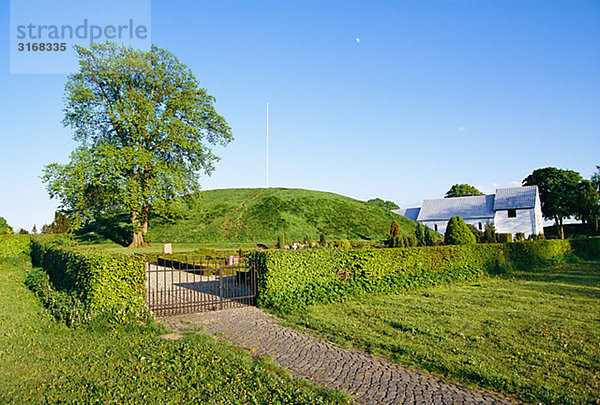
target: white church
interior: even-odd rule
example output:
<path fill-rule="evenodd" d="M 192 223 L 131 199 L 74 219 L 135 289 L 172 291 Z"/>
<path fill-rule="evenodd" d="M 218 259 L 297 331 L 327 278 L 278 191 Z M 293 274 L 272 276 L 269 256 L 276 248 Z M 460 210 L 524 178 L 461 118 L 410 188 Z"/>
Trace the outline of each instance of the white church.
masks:
<path fill-rule="evenodd" d="M 513 235 L 520 232 L 524 233 L 526 238 L 530 235 L 543 233 L 544 222 L 541 207 L 541 203 L 537 186 L 518 187 L 497 189 L 495 194 L 485 195 L 436 199 L 423 201 L 422 207 L 394 210 L 393 212 L 418 222 L 444 235 L 448 221 L 455 216 L 460 216 L 466 223 L 470 224 L 483 231 L 487 222 L 494 225 L 497 233 L 509 233 Z"/>

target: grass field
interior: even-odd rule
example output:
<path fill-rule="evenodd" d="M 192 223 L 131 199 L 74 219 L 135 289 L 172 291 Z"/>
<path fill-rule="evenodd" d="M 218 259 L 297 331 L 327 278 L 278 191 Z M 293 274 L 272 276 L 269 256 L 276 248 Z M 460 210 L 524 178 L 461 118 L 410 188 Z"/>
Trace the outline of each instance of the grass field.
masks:
<path fill-rule="evenodd" d="M 70 329 L 54 320 L 22 282 L 31 266 L 22 259 L 0 262 L 0 404 L 46 403 L 159 404 L 190 403 L 201 404 L 337 403 L 347 403 L 348 397 L 338 392 L 316 387 L 306 382 L 291 379 L 279 369 L 265 359 L 252 360 L 246 351 L 221 343 L 216 343 L 207 336 L 191 332 L 175 342 L 157 337 L 165 331 L 155 326 L 111 326 L 93 329 Z"/>
<path fill-rule="evenodd" d="M 362 347 L 372 353 L 380 354 L 400 363 L 431 371 L 463 384 L 502 391 L 531 403 L 600 403 L 600 262 L 582 262 L 527 272 L 518 272 L 507 278 L 492 278 L 476 283 L 434 287 L 407 294 L 365 298 L 338 304 L 312 306 L 306 316 L 288 316 L 288 321 L 296 326 L 307 327 L 344 345 Z"/>

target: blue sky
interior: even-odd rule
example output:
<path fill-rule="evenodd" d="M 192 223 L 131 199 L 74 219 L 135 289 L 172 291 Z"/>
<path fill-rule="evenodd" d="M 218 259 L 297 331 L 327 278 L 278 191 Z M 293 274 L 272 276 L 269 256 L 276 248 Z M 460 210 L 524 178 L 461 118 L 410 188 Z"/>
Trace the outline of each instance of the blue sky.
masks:
<path fill-rule="evenodd" d="M 404 207 L 418 206 L 422 199 L 442 197 L 453 183 L 469 183 L 487 191 L 518 183 L 536 168 L 552 166 L 579 171 L 587 179 L 600 161 L 600 2 L 596 1 L 239 1 L 151 1 L 151 42 L 172 52 L 193 71 L 203 87 L 217 99 L 216 109 L 231 125 L 235 139 L 227 148 L 214 148 L 221 159 L 213 176 L 200 179 L 203 189 L 265 186 L 265 136 L 266 102 L 270 101 L 270 185 L 330 191 L 363 200 L 376 197 L 393 200 Z M 9 3 L 3 0 L 0 15 L 5 41 L 0 41 L 2 68 L 0 72 L 0 138 L 0 213 L 14 228 L 29 228 L 51 222 L 57 201 L 50 200 L 39 178 L 46 163 L 65 162 L 76 145 L 69 130 L 61 125 L 65 75 L 18 75 L 9 73 Z"/>

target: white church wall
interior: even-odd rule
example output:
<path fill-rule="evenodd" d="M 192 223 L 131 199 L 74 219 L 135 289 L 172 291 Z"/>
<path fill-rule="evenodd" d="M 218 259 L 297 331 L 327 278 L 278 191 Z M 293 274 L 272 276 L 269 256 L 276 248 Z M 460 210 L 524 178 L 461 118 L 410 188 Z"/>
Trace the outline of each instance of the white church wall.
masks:
<path fill-rule="evenodd" d="M 514 235 L 519 232 L 525 233 L 525 238 L 535 232 L 534 225 L 536 222 L 535 213 L 535 209 L 515 209 L 516 217 L 509 217 L 509 210 L 504 210 L 496 211 L 494 221 L 497 234 L 498 233 L 510 233 Z"/>

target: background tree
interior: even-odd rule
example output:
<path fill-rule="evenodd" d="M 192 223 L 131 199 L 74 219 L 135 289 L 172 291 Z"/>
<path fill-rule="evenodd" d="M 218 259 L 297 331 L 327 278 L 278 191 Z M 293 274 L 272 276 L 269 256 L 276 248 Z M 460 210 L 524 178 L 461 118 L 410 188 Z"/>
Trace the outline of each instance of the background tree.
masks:
<path fill-rule="evenodd" d="M 14 233 L 13 228 L 8 225 L 5 219 L 6 218 L 0 217 L 0 234 L 12 234 Z"/>
<path fill-rule="evenodd" d="M 455 216 L 450 219 L 446 228 L 444 239 L 444 244 L 451 245 L 472 244 L 476 243 L 476 239 L 472 232 L 470 231 L 465 222 L 460 216 Z"/>
<path fill-rule="evenodd" d="M 383 199 L 379 198 L 374 198 L 376 199 L 371 199 L 367 201 L 369 203 L 380 207 L 389 210 L 393 210 L 401 208 L 397 205 L 397 204 L 392 201 L 389 200 L 385 201 Z"/>
<path fill-rule="evenodd" d="M 597 165 L 596 167 L 596 171 L 591 177 L 591 181 L 595 186 L 598 192 L 600 192 L 600 165 Z"/>
<path fill-rule="evenodd" d="M 89 49 L 76 47 L 80 68 L 78 73 L 70 76 L 65 88 L 66 96 L 64 124 L 74 129 L 74 139 L 83 143 L 71 154 L 70 162 L 64 165 L 53 163 L 45 167 L 43 179 L 51 197 L 61 199 L 61 209 L 70 212 L 77 226 L 96 218 L 126 212 L 130 215 L 132 241 L 130 247 L 144 246 L 148 227 L 150 209 L 158 213 L 170 211 L 176 197 L 194 194 L 199 190 L 198 180 L 200 172 L 211 173 L 217 158 L 205 144 L 226 144 L 232 140 L 231 130 L 225 121 L 214 109 L 214 98 L 201 88 L 191 71 L 169 52 L 154 46 L 147 52 L 109 43 L 91 45 Z"/>
<path fill-rule="evenodd" d="M 475 196 L 484 195 L 483 193 L 473 186 L 466 184 L 454 184 L 446 194 L 444 198 L 449 198 L 467 196 Z"/>
<path fill-rule="evenodd" d="M 37 228 L 35 224 L 34 223 L 31 233 L 33 234 L 37 234 Z"/>
<path fill-rule="evenodd" d="M 599 204 L 600 198 L 600 194 L 597 189 L 595 184 L 589 180 L 582 180 L 577 186 L 578 194 L 575 205 L 575 214 L 576 218 L 587 224 L 590 231 L 594 234 L 598 232 L 598 218 L 600 214 L 600 208 Z"/>
<path fill-rule="evenodd" d="M 580 174 L 571 170 L 565 170 L 552 167 L 548 167 L 534 170 L 534 172 L 524 179 L 522 184 L 525 186 L 538 185 L 543 215 L 546 219 L 554 221 L 559 230 L 559 237 L 564 240 L 563 220 L 575 214 L 578 195 L 578 184 L 582 179 Z"/>
<path fill-rule="evenodd" d="M 70 223 L 69 218 L 64 213 L 60 211 L 56 211 L 54 215 L 54 220 L 51 224 L 47 225 L 43 225 L 41 234 L 63 234 L 70 233 L 72 229 Z"/>

